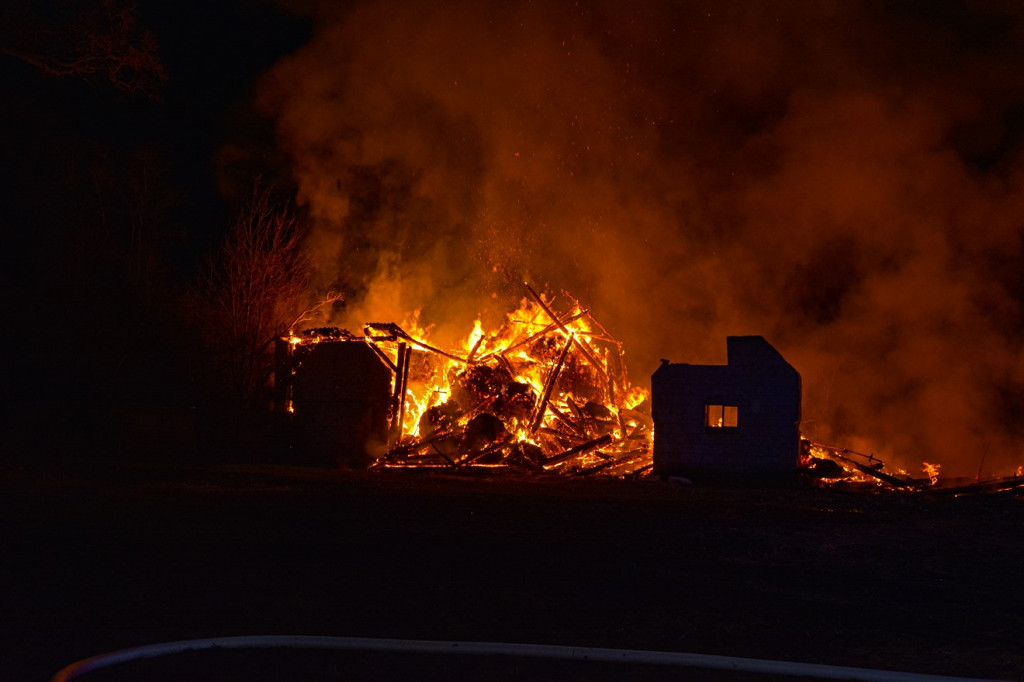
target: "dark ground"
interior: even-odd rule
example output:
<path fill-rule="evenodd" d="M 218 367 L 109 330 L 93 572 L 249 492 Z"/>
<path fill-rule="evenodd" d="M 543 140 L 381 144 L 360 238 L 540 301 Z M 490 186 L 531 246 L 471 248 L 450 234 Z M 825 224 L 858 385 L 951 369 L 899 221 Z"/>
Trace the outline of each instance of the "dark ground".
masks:
<path fill-rule="evenodd" d="M 1011 496 L 947 497 L 782 489 L 677 487 L 658 482 L 469 478 L 405 472 L 343 473 L 273 467 L 189 468 L 41 461 L 0 465 L 3 518 L 0 524 L 1 680 L 44 680 L 68 663 L 94 654 L 156 642 L 219 636 L 289 634 L 558 644 L 705 653 L 980 677 L 1024 680 L 1024 498 Z"/>

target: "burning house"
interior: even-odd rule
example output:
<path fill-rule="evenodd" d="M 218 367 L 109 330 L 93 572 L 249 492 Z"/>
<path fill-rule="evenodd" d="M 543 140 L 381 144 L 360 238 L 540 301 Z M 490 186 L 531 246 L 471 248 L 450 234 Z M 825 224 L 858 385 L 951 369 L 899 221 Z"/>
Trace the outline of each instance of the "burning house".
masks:
<path fill-rule="evenodd" d="M 768 475 L 796 471 L 800 457 L 801 379 L 797 371 L 760 335 L 727 338 L 728 365 L 716 366 L 664 363 L 652 375 L 652 412 L 655 428 L 653 464 L 655 473 L 700 476 Z"/>
<path fill-rule="evenodd" d="M 567 308 L 556 309 L 556 299 L 546 299 L 527 286 L 529 295 L 500 328 L 485 333 L 479 322 L 458 349 L 444 350 L 426 342 L 427 331 L 388 323 L 367 323 L 361 336 L 337 329 L 312 330 L 278 340 L 275 376 L 276 404 L 291 426 L 290 442 L 297 461 L 315 465 L 365 467 L 503 468 L 540 473 L 585 475 L 597 473 L 619 475 L 649 469 L 653 433 L 646 390 L 630 385 L 620 344 L 574 299 L 566 293 Z"/>

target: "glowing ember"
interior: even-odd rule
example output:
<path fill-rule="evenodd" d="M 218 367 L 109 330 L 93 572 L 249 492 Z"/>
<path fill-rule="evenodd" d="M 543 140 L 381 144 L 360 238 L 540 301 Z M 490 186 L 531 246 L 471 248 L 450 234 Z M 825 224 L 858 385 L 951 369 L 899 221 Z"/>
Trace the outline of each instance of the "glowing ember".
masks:
<path fill-rule="evenodd" d="M 929 477 L 930 485 L 934 485 L 938 482 L 940 468 L 940 464 L 933 464 L 926 462 L 922 463 L 924 473 Z"/>

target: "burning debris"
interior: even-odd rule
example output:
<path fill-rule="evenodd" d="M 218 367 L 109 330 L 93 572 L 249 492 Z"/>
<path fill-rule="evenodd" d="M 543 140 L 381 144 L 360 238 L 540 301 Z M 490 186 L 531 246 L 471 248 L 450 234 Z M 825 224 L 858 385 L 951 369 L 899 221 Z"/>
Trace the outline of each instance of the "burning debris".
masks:
<path fill-rule="evenodd" d="M 498 329 L 486 333 L 479 321 L 457 349 L 445 350 L 426 341 L 430 334 L 415 322 L 366 324 L 362 335 L 331 327 L 313 329 L 278 340 L 275 402 L 293 429 L 290 439 L 301 459 L 310 464 L 384 468 L 482 469 L 577 475 L 688 474 L 756 477 L 789 476 L 799 471 L 820 485 L 843 488 L 970 493 L 1024 491 L 1024 476 L 979 481 L 940 480 L 940 465 L 924 462 L 920 477 L 892 469 L 875 456 L 809 441 L 799 434 L 800 376 L 762 337 L 728 337 L 728 366 L 663 365 L 653 376 L 655 413 L 648 392 L 630 383 L 621 345 L 571 294 L 558 300 L 542 296 L 527 285 L 527 296 Z"/>
<path fill-rule="evenodd" d="M 909 477 L 905 472 L 895 475 L 886 471 L 885 463 L 871 454 L 864 454 L 847 449 L 825 445 L 807 440 L 801 440 L 801 463 L 805 471 L 816 477 L 821 483 L 832 485 L 842 482 L 855 483 L 868 483 L 898 489 L 915 489 L 921 487 L 920 482 Z M 935 478 L 929 480 L 933 486 L 938 474 L 935 469 Z"/>
<path fill-rule="evenodd" d="M 279 401 L 285 411 L 301 412 L 289 391 L 299 368 L 314 348 L 325 343 L 348 343 L 368 347 L 392 375 L 386 420 L 386 445 L 371 454 L 371 467 L 504 468 L 538 473 L 628 475 L 650 469 L 653 432 L 647 392 L 629 383 L 621 344 L 573 297 L 565 293 L 566 308 L 559 313 L 556 299 L 548 299 L 526 285 L 527 296 L 501 327 L 487 334 L 479 323 L 458 350 L 447 351 L 427 343 L 424 330 L 409 331 L 394 323 L 368 323 L 361 337 L 340 329 L 316 329 L 280 341 L 277 373 L 292 380 L 279 383 Z"/>
<path fill-rule="evenodd" d="M 831 487 L 852 486 L 879 488 L 909 492 L 926 491 L 938 494 L 958 496 L 972 494 L 1020 494 L 1024 489 L 1024 472 L 1019 468 L 1014 476 L 984 479 L 979 476 L 973 480 L 940 480 L 940 465 L 926 462 L 922 463 L 923 478 L 910 476 L 908 472 L 898 469 L 894 472 L 888 471 L 886 463 L 871 454 L 866 454 L 847 449 L 820 444 L 805 439 L 801 441 L 801 468 L 823 485 Z"/>

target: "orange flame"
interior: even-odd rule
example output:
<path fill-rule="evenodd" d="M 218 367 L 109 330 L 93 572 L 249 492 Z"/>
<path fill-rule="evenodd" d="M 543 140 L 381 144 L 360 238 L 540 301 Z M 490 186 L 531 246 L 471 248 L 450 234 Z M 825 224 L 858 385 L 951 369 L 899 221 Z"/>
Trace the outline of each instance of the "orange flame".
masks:
<path fill-rule="evenodd" d="M 619 344 L 571 297 L 572 306 L 561 314 L 552 310 L 553 301 L 530 291 L 534 299 L 525 298 L 498 329 L 486 331 L 478 319 L 457 350 L 449 352 L 431 347 L 423 329 L 394 339 L 368 336 L 397 366 L 400 342 L 414 349 L 414 362 L 406 378 L 405 409 L 397 444 L 407 452 L 418 450 L 418 442 L 447 430 L 451 432 L 429 446 L 454 463 L 501 463 L 516 457 L 541 470 L 576 471 L 604 470 L 620 474 L 647 467 L 650 462 L 653 433 L 650 418 L 638 409 L 648 399 L 646 390 L 628 384 Z M 488 414 L 499 434 L 484 434 L 475 444 L 472 423 Z"/>
<path fill-rule="evenodd" d="M 544 471 L 624 475 L 650 467 L 653 435 L 647 390 L 630 384 L 619 344 L 573 297 L 566 295 L 567 309 L 556 311 L 555 299 L 537 294 L 527 285 L 529 294 L 497 329 L 486 330 L 479 318 L 456 349 L 441 349 L 429 343 L 430 328 L 421 326 L 417 310 L 399 325 L 387 323 L 368 323 L 362 341 L 372 345 L 393 369 L 390 451 L 379 463 L 384 466 L 502 466 Z M 340 330 L 318 330 L 301 338 L 289 337 L 292 344 L 356 338 Z"/>

